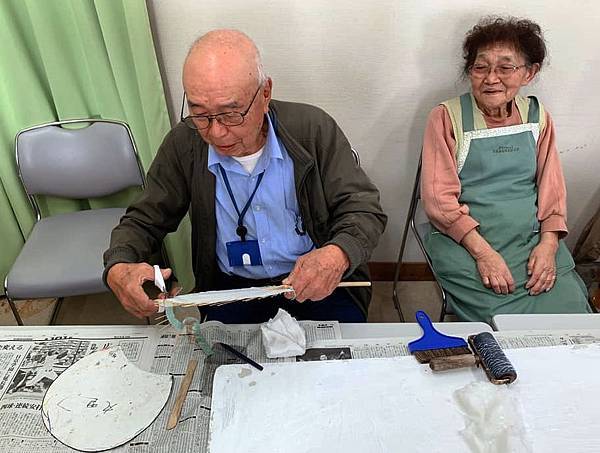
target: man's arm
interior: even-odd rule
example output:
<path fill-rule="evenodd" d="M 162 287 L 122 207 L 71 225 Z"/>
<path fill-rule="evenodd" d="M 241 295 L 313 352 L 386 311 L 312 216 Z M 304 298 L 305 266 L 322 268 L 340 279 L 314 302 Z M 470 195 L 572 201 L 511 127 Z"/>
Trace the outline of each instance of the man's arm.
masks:
<path fill-rule="evenodd" d="M 337 245 L 346 255 L 349 261 L 348 267 L 345 271 L 345 275 L 350 275 L 360 265 L 368 261 L 387 223 L 387 217 L 381 208 L 379 191 L 359 165 L 355 161 L 350 143 L 333 118 L 325 114 L 324 125 L 317 144 L 320 172 L 329 213 L 330 238 L 325 245 Z"/>
<path fill-rule="evenodd" d="M 144 281 L 153 279 L 153 271 L 147 262 L 153 254 L 159 251 L 165 235 L 176 230 L 181 220 L 188 210 L 190 199 L 186 175 L 176 152 L 175 132 L 171 131 L 165 138 L 147 175 L 147 185 L 140 198 L 129 207 L 118 225 L 111 234 L 110 248 L 104 253 L 104 280 L 128 311 L 137 316 L 146 316 L 154 311 L 149 300 L 141 288 Z"/>
<path fill-rule="evenodd" d="M 331 294 L 343 276 L 352 274 L 358 266 L 368 261 L 385 227 L 387 219 L 379 203 L 379 192 L 362 169 L 355 161 L 350 144 L 341 130 L 332 118 L 323 112 L 320 118 L 321 125 L 318 131 L 315 144 L 320 175 L 329 215 L 329 238 L 322 247 L 299 258 L 291 274 L 284 282 L 293 286 L 298 300 L 319 300 Z"/>

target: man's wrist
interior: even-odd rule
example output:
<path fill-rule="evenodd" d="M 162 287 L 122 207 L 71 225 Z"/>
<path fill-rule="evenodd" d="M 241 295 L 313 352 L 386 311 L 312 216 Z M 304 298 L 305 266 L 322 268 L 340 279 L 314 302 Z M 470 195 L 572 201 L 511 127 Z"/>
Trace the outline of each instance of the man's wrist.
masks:
<path fill-rule="evenodd" d="M 329 248 L 334 255 L 334 258 L 339 264 L 341 272 L 345 272 L 350 266 L 350 261 L 348 256 L 342 248 L 335 244 L 330 244 L 324 247 Z"/>

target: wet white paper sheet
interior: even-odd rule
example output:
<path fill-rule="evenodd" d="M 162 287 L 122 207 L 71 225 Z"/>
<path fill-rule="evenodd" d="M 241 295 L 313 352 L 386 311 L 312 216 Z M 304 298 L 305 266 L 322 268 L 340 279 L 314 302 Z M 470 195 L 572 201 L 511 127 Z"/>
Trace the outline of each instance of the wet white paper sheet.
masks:
<path fill-rule="evenodd" d="M 261 452 L 279 452 L 293 453 L 323 451 L 332 452 L 473 452 L 464 435 L 469 419 L 455 397 L 458 390 L 465 396 L 474 388 L 480 396 L 488 388 L 498 402 L 518 409 L 517 432 L 524 451 L 544 453 L 551 451 L 597 452 L 600 444 L 600 432 L 597 428 L 600 396 L 600 344 L 519 349 L 505 351 L 518 373 L 518 380 L 498 394 L 498 387 L 488 382 L 482 370 L 471 368 L 435 374 L 425 365 L 418 364 L 413 357 L 269 364 L 260 372 L 246 365 L 228 365 L 217 368 L 213 388 L 210 453 Z M 496 445 L 487 432 L 490 451 L 501 451 L 502 432 Z M 477 406 L 477 393 L 469 396 Z M 490 406 L 490 416 L 496 413 Z"/>
<path fill-rule="evenodd" d="M 116 447 L 130 440 L 147 428 L 158 415 L 168 400 L 172 385 L 172 377 L 168 375 L 160 375 L 143 371 L 128 361 L 120 348 L 113 348 L 96 352 L 83 358 L 64 371 L 52 384 L 45 395 L 42 405 L 42 416 L 45 426 L 54 437 L 67 446 L 82 451 L 100 451 Z"/>
<path fill-rule="evenodd" d="M 162 306 L 200 306 L 217 305 L 239 301 L 244 301 L 265 298 L 287 293 L 293 292 L 292 288 L 284 285 L 276 286 L 255 287 L 226 290 L 209 291 L 180 295 L 175 297 L 156 301 Z"/>

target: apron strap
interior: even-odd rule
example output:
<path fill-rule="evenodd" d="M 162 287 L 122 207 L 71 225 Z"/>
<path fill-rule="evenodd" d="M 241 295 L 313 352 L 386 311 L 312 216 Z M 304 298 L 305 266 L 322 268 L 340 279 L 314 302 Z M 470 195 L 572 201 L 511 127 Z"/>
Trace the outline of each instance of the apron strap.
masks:
<path fill-rule="evenodd" d="M 528 115 L 527 122 L 530 123 L 539 123 L 540 110 L 539 103 L 538 99 L 534 96 L 528 96 L 529 100 L 530 100 L 529 105 Z"/>
<path fill-rule="evenodd" d="M 468 132 L 474 130 L 474 125 L 473 108 L 472 101 L 470 93 L 464 93 L 460 98 L 461 109 L 462 121 L 463 132 Z"/>

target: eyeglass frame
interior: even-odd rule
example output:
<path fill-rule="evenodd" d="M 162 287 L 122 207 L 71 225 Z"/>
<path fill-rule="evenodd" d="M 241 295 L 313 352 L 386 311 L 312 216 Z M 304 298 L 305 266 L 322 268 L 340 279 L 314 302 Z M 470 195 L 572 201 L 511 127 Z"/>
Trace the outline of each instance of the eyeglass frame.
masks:
<path fill-rule="evenodd" d="M 194 130 L 204 130 L 209 129 L 211 125 L 213 120 L 215 120 L 221 125 L 227 127 L 235 127 L 243 124 L 246 116 L 249 112 L 260 90 L 263 86 L 262 82 L 258 87 L 250 103 L 247 108 L 244 112 L 236 112 L 232 111 L 209 115 L 189 115 L 185 117 L 183 115 L 185 107 L 186 101 L 186 94 L 184 90 L 180 116 L 180 121 L 184 122 L 184 124 Z M 242 119 L 240 123 L 234 125 L 230 125 L 222 123 L 219 119 L 224 117 L 226 115 L 233 114 L 231 113 L 239 114 Z M 194 118 L 206 118 L 208 122 L 207 126 L 202 128 L 197 127 L 193 128 L 185 121 L 189 119 L 194 123 Z"/>
<path fill-rule="evenodd" d="M 469 71 L 471 74 L 477 77 L 485 77 L 490 74 L 493 68 L 494 73 L 497 77 L 502 78 L 507 78 L 511 76 L 517 72 L 520 68 L 525 67 L 530 67 L 531 65 L 527 63 L 520 65 L 516 65 L 505 63 L 506 64 L 497 65 L 491 66 L 493 65 L 486 65 L 488 70 L 484 73 L 478 74 L 473 72 L 474 64 L 470 66 Z M 504 74 L 497 72 L 498 68 L 504 66 L 512 66 L 512 72 L 508 73 L 509 74 Z"/>

